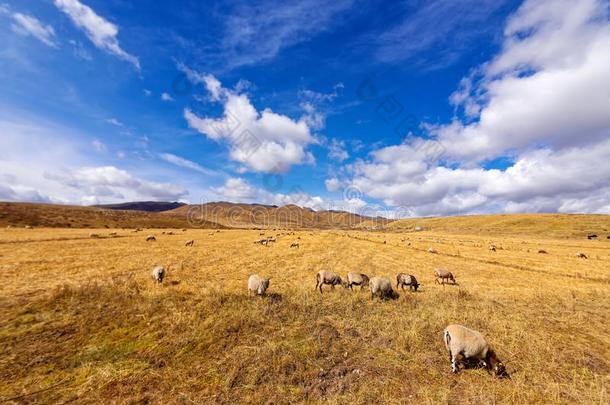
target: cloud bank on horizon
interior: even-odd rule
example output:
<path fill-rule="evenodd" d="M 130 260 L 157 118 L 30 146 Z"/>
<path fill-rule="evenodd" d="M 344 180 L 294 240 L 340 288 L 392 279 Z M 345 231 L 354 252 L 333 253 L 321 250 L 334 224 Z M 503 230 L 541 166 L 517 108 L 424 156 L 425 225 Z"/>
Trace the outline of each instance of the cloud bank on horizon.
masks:
<path fill-rule="evenodd" d="M 546 0 L 462 2 L 435 0 L 423 3 L 401 2 L 391 11 L 382 11 L 374 1 L 304 2 L 254 6 L 249 1 L 217 2 L 205 7 L 161 2 L 156 10 L 143 9 L 136 3 L 110 4 L 96 0 L 0 1 L 0 33 L 7 43 L 0 55 L 0 200 L 88 204 L 143 200 L 179 200 L 193 203 L 218 200 L 275 204 L 295 204 L 316 209 L 338 209 L 388 217 L 529 212 L 610 213 L 610 4 L 603 0 Z"/>

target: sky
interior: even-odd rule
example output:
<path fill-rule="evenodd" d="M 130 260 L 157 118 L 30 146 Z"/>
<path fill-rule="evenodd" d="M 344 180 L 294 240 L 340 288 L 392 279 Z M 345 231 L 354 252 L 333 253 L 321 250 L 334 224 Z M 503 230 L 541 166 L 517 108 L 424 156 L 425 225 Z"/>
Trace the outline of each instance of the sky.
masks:
<path fill-rule="evenodd" d="M 341 209 L 366 215 L 401 217 L 525 212 L 610 213 L 610 25 L 608 0 L 407 0 L 392 2 L 350 0 L 322 1 L 244 1 L 0 0 L 0 200 L 86 205 L 132 201 L 181 201 L 191 203 L 226 201 L 280 205 L 294 204 L 319 210 Z"/>

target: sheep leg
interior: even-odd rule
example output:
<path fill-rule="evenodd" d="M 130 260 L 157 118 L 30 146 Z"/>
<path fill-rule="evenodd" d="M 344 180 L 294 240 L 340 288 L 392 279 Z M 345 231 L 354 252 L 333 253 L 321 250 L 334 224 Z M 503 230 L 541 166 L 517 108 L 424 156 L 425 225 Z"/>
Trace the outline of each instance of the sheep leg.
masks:
<path fill-rule="evenodd" d="M 458 373 L 459 369 L 458 363 L 457 360 L 457 355 L 452 355 L 451 358 L 452 368 L 452 372 L 456 374 Z"/>

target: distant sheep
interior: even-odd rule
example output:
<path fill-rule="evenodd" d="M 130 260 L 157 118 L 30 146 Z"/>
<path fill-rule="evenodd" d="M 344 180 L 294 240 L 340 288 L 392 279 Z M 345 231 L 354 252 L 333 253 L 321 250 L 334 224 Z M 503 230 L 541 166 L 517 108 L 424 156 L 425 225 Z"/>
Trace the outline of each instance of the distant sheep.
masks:
<path fill-rule="evenodd" d="M 549 253 L 547 251 L 543 249 L 539 249 L 538 252 L 540 254 L 545 254 Z"/>
<path fill-rule="evenodd" d="M 590 234 L 586 237 L 590 240 L 595 239 L 597 239 L 598 236 L 595 234 Z"/>
<path fill-rule="evenodd" d="M 33 229 L 33 227 L 29 225 L 27 225 L 23 228 L 28 229 Z"/>
<path fill-rule="evenodd" d="M 167 274 L 167 270 L 162 266 L 155 266 L 152 271 L 151 276 L 153 280 L 159 283 L 162 283 Z"/>
<path fill-rule="evenodd" d="M 254 274 L 249 277 L 248 282 L 248 294 L 254 293 L 260 296 L 264 295 L 269 286 L 269 282 L 270 278 L 264 278 Z"/>
<path fill-rule="evenodd" d="M 146 239 L 147 242 L 152 241 L 156 241 L 156 237 L 153 235 L 148 235 Z"/>
<path fill-rule="evenodd" d="M 436 254 L 439 252 L 437 250 L 431 247 L 427 250 L 429 253 Z"/>
<path fill-rule="evenodd" d="M 335 290 L 335 285 L 341 285 L 342 281 L 341 277 L 337 274 L 328 270 L 320 270 L 316 276 L 316 290 L 319 290 L 322 294 L 322 285 L 325 284 L 331 285 L 331 289 Z"/>
<path fill-rule="evenodd" d="M 581 252 L 577 252 L 575 256 L 578 258 L 586 259 L 588 258 L 585 254 Z"/>
<path fill-rule="evenodd" d="M 116 235 L 117 237 L 117 232 L 112 232 L 108 234 L 110 235 L 109 236 L 115 237 Z"/>
<path fill-rule="evenodd" d="M 377 296 L 382 299 L 394 299 L 398 298 L 398 294 L 392 289 L 392 285 L 389 279 L 384 277 L 372 277 L 369 282 L 371 293 L 371 299 Z"/>
<path fill-rule="evenodd" d="M 441 284 L 445 284 L 445 280 L 449 281 L 450 279 L 454 285 L 456 282 L 453 274 L 449 271 L 445 269 L 439 268 L 434 271 L 435 278 L 435 282 Z"/>
<path fill-rule="evenodd" d="M 99 234 L 95 233 L 90 233 L 89 236 L 91 238 L 99 238 L 100 236 Z"/>
<path fill-rule="evenodd" d="M 396 283 L 396 287 L 397 289 L 400 285 L 403 291 L 406 285 L 407 286 L 408 286 L 410 290 L 412 290 L 416 292 L 418 288 L 420 285 L 415 277 L 415 276 L 404 273 L 399 273 L 396 277 L 397 285 Z"/>
<path fill-rule="evenodd" d="M 300 248 L 300 246 L 298 242 L 293 242 L 292 244 L 291 242 L 290 248 Z"/>
<path fill-rule="evenodd" d="M 186 240 L 185 246 L 188 247 L 192 247 L 194 244 L 194 240 L 188 240 L 187 242 Z"/>
<path fill-rule="evenodd" d="M 370 281 L 369 277 L 365 274 L 357 272 L 348 272 L 347 276 L 347 280 L 343 287 L 353 290 L 354 285 L 360 286 L 362 290 L 366 286 L 368 286 Z"/>
<path fill-rule="evenodd" d="M 496 252 L 497 249 L 495 245 L 494 244 L 490 244 L 489 246 L 489 250 L 495 252 Z"/>
<path fill-rule="evenodd" d="M 481 333 L 461 325 L 454 324 L 446 327 L 443 333 L 443 341 L 448 351 L 453 373 L 458 373 L 459 369 L 458 360 L 458 356 L 462 356 L 462 363 L 468 360 L 477 360 L 483 367 L 501 377 L 509 377 L 504 365 L 498 358 L 495 352 L 487 342 Z"/>

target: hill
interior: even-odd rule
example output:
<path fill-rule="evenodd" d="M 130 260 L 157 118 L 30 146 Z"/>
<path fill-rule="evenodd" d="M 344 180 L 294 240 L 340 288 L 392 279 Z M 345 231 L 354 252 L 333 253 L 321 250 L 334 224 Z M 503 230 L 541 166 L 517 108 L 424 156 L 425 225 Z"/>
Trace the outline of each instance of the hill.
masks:
<path fill-rule="evenodd" d="M 150 228 L 190 228 L 186 216 L 176 215 L 166 215 L 156 212 L 108 209 L 91 207 L 45 204 L 0 202 L 0 226 L 14 226 L 21 227 L 25 226 L 44 227 L 87 228 L 133 228 L 137 227 Z M 201 228 L 223 228 L 223 226 L 208 221 L 204 221 L 198 224 Z"/>
<path fill-rule="evenodd" d="M 176 202 L 143 201 L 141 202 L 129 202 L 116 204 L 112 204 L 94 205 L 94 207 L 101 208 L 119 210 L 132 210 L 152 212 L 158 212 L 172 210 L 187 204 L 184 203 Z"/>
<path fill-rule="evenodd" d="M 218 223 L 228 227 L 237 228 L 304 228 L 327 229 L 348 229 L 356 227 L 365 222 L 385 225 L 391 221 L 384 218 L 372 218 L 342 211 L 316 211 L 294 205 L 279 206 L 256 204 L 244 204 L 225 202 L 213 202 L 200 205 L 186 205 L 173 210 L 164 212 L 164 214 L 175 215 L 186 215 L 192 223 L 197 223 L 202 220 Z"/>
<path fill-rule="evenodd" d="M 407 231 L 414 232 L 416 227 L 420 227 L 425 231 L 429 231 L 460 234 L 511 235 L 526 235 L 544 237 L 586 237 L 589 233 L 597 234 L 601 238 L 606 238 L 610 231 L 610 215 L 569 214 L 497 214 L 495 215 L 487 215 L 444 217 L 406 219 L 391 222 L 387 226 L 387 230 L 394 231 Z"/>

